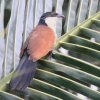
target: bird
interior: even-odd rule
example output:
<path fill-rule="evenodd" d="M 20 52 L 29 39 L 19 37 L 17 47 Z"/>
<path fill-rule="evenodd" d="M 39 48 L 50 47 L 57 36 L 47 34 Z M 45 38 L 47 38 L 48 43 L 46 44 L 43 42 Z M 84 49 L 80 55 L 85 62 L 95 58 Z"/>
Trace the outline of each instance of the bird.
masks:
<path fill-rule="evenodd" d="M 20 58 L 19 64 L 18 65 L 13 74 L 11 79 L 9 83 L 10 90 L 18 90 L 22 91 L 26 89 L 29 85 L 32 79 L 35 75 L 36 70 L 38 61 L 39 60 L 43 57 L 47 55 L 51 50 L 52 52 L 52 50 L 57 39 L 57 36 L 55 31 L 55 27 L 57 18 L 64 18 L 64 16 L 65 15 L 54 12 L 47 12 L 43 14 L 40 18 L 39 22 L 35 28 L 34 28 L 27 38 L 21 49 Z"/>

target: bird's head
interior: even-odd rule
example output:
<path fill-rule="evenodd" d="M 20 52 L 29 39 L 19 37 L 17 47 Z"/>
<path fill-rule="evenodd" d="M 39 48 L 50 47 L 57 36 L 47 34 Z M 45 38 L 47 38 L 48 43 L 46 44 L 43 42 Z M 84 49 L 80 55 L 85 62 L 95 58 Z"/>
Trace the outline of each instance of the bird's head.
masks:
<path fill-rule="evenodd" d="M 64 18 L 64 15 L 56 13 L 57 12 L 47 12 L 43 14 L 40 18 L 39 25 L 42 25 L 40 24 L 45 25 L 53 29 L 54 31 L 55 29 L 57 18 Z"/>

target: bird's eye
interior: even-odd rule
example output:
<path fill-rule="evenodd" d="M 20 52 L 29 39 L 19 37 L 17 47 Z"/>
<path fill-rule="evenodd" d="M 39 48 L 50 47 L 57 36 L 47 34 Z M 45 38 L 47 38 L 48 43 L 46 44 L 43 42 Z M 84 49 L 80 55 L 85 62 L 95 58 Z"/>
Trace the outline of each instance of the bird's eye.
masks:
<path fill-rule="evenodd" d="M 53 16 L 51 17 L 55 17 L 59 14 L 55 13 L 51 15 Z"/>

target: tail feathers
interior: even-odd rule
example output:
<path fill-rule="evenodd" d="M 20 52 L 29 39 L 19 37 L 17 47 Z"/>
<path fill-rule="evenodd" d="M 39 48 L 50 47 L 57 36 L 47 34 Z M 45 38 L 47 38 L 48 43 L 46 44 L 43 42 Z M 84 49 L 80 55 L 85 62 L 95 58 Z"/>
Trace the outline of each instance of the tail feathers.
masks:
<path fill-rule="evenodd" d="M 13 90 L 23 90 L 29 85 L 32 78 L 34 77 L 36 69 L 37 63 L 38 62 L 32 62 L 32 61 L 28 59 L 28 56 L 24 56 L 21 60 L 19 64 L 19 65 L 15 71 L 13 76 L 10 82 L 10 89 Z"/>

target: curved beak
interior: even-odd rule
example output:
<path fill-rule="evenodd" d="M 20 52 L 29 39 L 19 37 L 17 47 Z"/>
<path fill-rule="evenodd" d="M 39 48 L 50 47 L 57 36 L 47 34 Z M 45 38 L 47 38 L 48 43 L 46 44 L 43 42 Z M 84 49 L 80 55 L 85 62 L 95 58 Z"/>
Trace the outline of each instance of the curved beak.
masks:
<path fill-rule="evenodd" d="M 57 17 L 60 18 L 65 18 L 65 16 L 61 14 L 58 14 Z"/>

